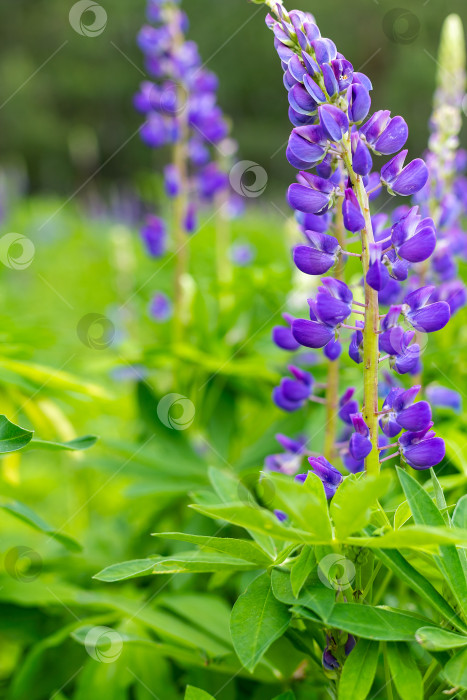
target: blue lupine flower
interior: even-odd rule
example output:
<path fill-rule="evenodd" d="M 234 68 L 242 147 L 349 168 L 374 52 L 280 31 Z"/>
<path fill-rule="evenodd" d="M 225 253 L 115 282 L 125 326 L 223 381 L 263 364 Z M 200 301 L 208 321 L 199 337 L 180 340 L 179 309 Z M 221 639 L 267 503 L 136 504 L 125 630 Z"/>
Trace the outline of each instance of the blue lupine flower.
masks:
<path fill-rule="evenodd" d="M 273 390 L 273 399 L 276 405 L 283 410 L 290 412 L 297 410 L 303 406 L 312 394 L 314 380 L 312 375 L 304 370 L 290 364 L 289 369 L 295 379 L 286 377 L 281 380 L 280 385 Z"/>
<path fill-rule="evenodd" d="M 338 487 L 343 479 L 341 472 L 328 462 L 324 457 L 320 456 L 321 457 L 309 457 L 308 460 L 313 472 L 318 475 L 323 483 L 324 488 L 327 499 L 332 498 L 336 492 Z"/>
<path fill-rule="evenodd" d="M 418 207 L 414 207 L 393 226 L 391 234 L 391 241 L 399 257 L 403 258 L 411 263 L 416 263 L 421 262 L 429 258 L 435 250 L 436 244 L 436 234 L 433 220 L 429 218 L 422 219 L 418 214 Z"/>
<path fill-rule="evenodd" d="M 370 432 L 368 427 L 365 422 L 361 413 L 356 413 L 351 415 L 351 420 L 355 431 L 352 435 L 349 442 L 349 450 L 352 457 L 357 462 L 365 459 L 369 455 L 372 450 L 372 444 L 369 438 Z"/>
<path fill-rule="evenodd" d="M 279 348 L 290 351 L 296 350 L 300 347 L 300 343 L 295 338 L 292 332 L 292 328 L 291 327 L 294 320 L 294 317 L 287 313 L 283 313 L 282 316 L 289 326 L 274 326 L 272 333 L 272 338 L 274 342 Z"/>
<path fill-rule="evenodd" d="M 426 388 L 426 394 L 430 402 L 434 406 L 444 408 L 449 408 L 458 413 L 460 413 L 462 409 L 462 399 L 459 393 L 451 389 L 438 385 L 431 385 Z"/>
<path fill-rule="evenodd" d="M 427 333 L 437 331 L 443 328 L 448 323 L 451 314 L 449 305 L 443 301 L 436 301 L 433 303 L 428 303 L 435 287 L 428 285 L 410 293 L 405 299 L 404 303 L 408 308 L 404 315 L 416 330 Z"/>
<path fill-rule="evenodd" d="M 160 257 L 164 255 L 166 248 L 166 226 L 164 221 L 159 217 L 152 215 L 148 215 L 146 218 L 146 222 L 141 231 L 141 236 L 148 253 L 151 257 Z"/>
<path fill-rule="evenodd" d="M 403 457 L 408 464 L 413 468 L 417 470 L 427 469 L 435 466 L 441 462 L 445 455 L 445 444 L 442 438 L 436 437 L 435 432 L 431 430 L 433 423 L 431 422 L 428 427 L 418 432 L 405 432 L 399 439 L 399 443 Z"/>
<path fill-rule="evenodd" d="M 149 309 L 149 313 L 152 319 L 158 322 L 165 322 L 171 318 L 173 313 L 172 304 L 169 298 L 163 292 L 158 292 L 153 297 L 150 303 Z"/>
<path fill-rule="evenodd" d="M 338 241 L 333 236 L 312 231 L 304 231 L 310 245 L 300 245 L 295 247 L 293 254 L 294 263 L 300 271 L 310 275 L 318 275 L 323 274 L 329 270 L 336 263 L 340 248 Z"/>

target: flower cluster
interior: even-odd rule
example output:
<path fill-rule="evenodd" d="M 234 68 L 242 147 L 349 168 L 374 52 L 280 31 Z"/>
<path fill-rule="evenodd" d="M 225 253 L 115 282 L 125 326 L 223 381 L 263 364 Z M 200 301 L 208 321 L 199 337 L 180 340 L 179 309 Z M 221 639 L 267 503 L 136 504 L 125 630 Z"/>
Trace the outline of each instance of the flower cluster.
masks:
<path fill-rule="evenodd" d="M 418 200 L 412 207 L 397 207 L 389 224 L 385 214 L 370 214 L 370 203 L 385 189 L 389 194 L 414 197 L 425 189 L 430 175 L 426 164 L 420 157 L 407 163 L 408 126 L 403 118 L 381 109 L 370 116 L 372 84 L 367 76 L 357 71 L 337 49 L 332 40 L 322 37 L 312 15 L 301 11 L 287 12 L 281 3 L 266 0 L 273 13 L 267 16 L 267 26 L 273 31 L 275 47 L 281 61 L 289 103 L 289 116 L 293 127 L 286 152 L 289 163 L 299 171 L 296 180 L 289 188 L 287 197 L 305 240 L 292 251 L 296 268 L 308 275 L 321 276 L 331 271 L 332 277 L 322 277 L 313 298 L 308 299 L 309 319 L 284 315 L 287 326 L 277 326 L 272 333 L 276 345 L 291 352 L 301 347 L 322 349 L 330 364 L 336 363 L 346 344 L 350 358 L 363 370 L 363 406 L 358 403 L 354 389 L 345 393 L 336 411 L 346 427 L 328 455 L 307 457 L 312 471 L 321 476 L 328 499 L 334 495 L 343 477 L 334 460 L 340 455 L 346 471 L 378 473 L 381 462 L 397 455 L 414 469 L 426 469 L 439 463 L 445 455 L 444 441 L 433 434 L 430 405 L 425 401 L 413 402 L 420 387 L 392 390 L 379 411 L 378 394 L 379 366 L 385 360 L 398 376 L 420 371 L 420 336 L 440 330 L 447 324 L 453 310 L 444 290 L 420 280 L 420 266 L 425 266 L 437 249 L 437 228 L 434 218 Z M 272 394 L 276 405 L 287 411 L 297 410 L 313 397 L 313 376 L 292 366 L 293 378 L 284 378 Z M 360 258 L 362 265 L 362 283 L 350 287 L 343 281 L 347 256 Z M 292 458 L 276 456 L 265 466 L 289 473 L 305 453 L 302 447 Z M 390 157 L 378 170 L 373 165 L 374 156 Z M 393 446 L 397 450 L 386 457 L 381 456 Z M 296 476 L 300 480 L 306 479 L 307 473 Z M 361 241 L 356 253 L 355 241 Z"/>
<path fill-rule="evenodd" d="M 217 101 L 218 80 L 214 73 L 203 67 L 196 43 L 185 39 L 189 21 L 176 0 L 148 0 L 147 13 L 148 23 L 139 31 L 138 44 L 145 57 L 145 67 L 150 79 L 143 82 L 134 98 L 134 106 L 146 119 L 139 132 L 143 141 L 151 149 L 159 149 L 168 146 L 172 148 L 172 161 L 163 169 L 166 196 L 174 201 L 174 229 L 190 234 L 197 230 L 197 214 L 201 206 L 211 205 L 220 197 L 225 197 L 225 205 L 231 195 L 228 171 L 237 146 L 229 137 L 229 125 Z M 141 233 L 148 254 L 153 257 L 161 257 L 167 250 L 167 226 L 161 217 L 149 214 Z M 229 216 L 228 207 L 224 207 L 222 215 Z M 177 239 L 176 249 L 184 245 Z M 154 320 L 160 320 L 160 315 L 153 315 Z"/>

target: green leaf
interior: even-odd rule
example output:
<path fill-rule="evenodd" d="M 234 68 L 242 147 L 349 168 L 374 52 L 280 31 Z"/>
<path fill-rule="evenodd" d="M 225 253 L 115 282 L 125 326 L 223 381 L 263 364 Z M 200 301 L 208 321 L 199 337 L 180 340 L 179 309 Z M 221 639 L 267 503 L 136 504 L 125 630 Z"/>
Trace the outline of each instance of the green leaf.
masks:
<path fill-rule="evenodd" d="M 430 651 L 440 651 L 467 646 L 467 636 L 462 636 L 447 630 L 438 628 L 428 627 L 421 627 L 416 634 L 416 640 L 422 647 Z"/>
<path fill-rule="evenodd" d="M 307 579 L 316 566 L 316 557 L 313 548 L 308 545 L 304 545 L 299 555 L 291 566 L 291 572 L 290 579 L 293 595 L 297 597 Z"/>
<path fill-rule="evenodd" d="M 288 605 L 300 605 L 309 608 L 324 620 L 328 619 L 334 606 L 336 593 L 332 588 L 328 588 L 315 576 L 314 580 L 305 587 L 298 596 L 294 595 L 291 585 L 291 578 L 288 572 L 283 569 L 276 568 L 272 570 L 271 578 L 274 595 L 281 602 Z"/>
<path fill-rule="evenodd" d="M 246 486 L 240 481 L 236 475 L 231 472 L 213 467 L 210 467 L 208 471 L 210 481 L 215 491 L 223 504 L 230 504 L 233 502 L 240 502 L 244 505 L 256 506 L 255 498 Z M 251 536 L 268 555 L 275 557 L 277 553 L 275 543 L 271 537 L 259 531 L 246 528 Z"/>
<path fill-rule="evenodd" d="M 150 559 L 137 559 L 111 565 L 93 576 L 94 579 L 106 582 L 112 582 L 129 579 L 139 576 L 149 574 L 151 573 L 155 562 L 158 559 Z"/>
<path fill-rule="evenodd" d="M 389 643 L 386 648 L 389 667 L 394 684 L 402 700 L 423 700 L 423 682 L 421 673 L 407 645 L 399 643 Z"/>
<path fill-rule="evenodd" d="M 1 504 L 0 507 L 2 508 L 18 519 L 25 523 L 34 529 L 45 534 L 54 539 L 71 551 L 78 552 L 82 550 L 81 545 L 75 540 L 67 535 L 57 531 L 26 505 L 20 502 L 16 501 L 11 503 Z"/>
<path fill-rule="evenodd" d="M 454 526 L 458 528 L 467 530 L 467 494 L 460 498 L 457 504 L 453 514 L 452 521 Z"/>
<path fill-rule="evenodd" d="M 394 529 L 397 530 L 400 528 L 411 518 L 412 514 L 408 502 L 405 500 L 400 504 L 396 510 L 394 517 Z"/>
<path fill-rule="evenodd" d="M 373 552 L 379 559 L 417 594 L 426 601 L 439 613 L 461 629 L 466 629 L 463 623 L 436 588 L 397 551 L 381 549 L 377 549 Z"/>
<path fill-rule="evenodd" d="M 392 478 L 390 472 L 383 472 L 377 477 L 360 474 L 347 476 L 342 483 L 331 501 L 330 512 L 335 525 L 337 539 L 342 539 L 362 529 L 370 520 L 372 508 L 376 506 L 377 500 L 385 494 Z"/>
<path fill-rule="evenodd" d="M 329 627 L 333 627 L 367 639 L 386 641 L 415 641 L 415 635 L 420 626 L 421 619 L 404 613 L 383 607 L 358 604 L 354 603 L 336 603 L 331 613 L 325 621 Z"/>
<path fill-rule="evenodd" d="M 0 415 L 0 453 L 6 453 L 16 451 L 23 448 L 32 440 L 33 432 L 22 428 L 8 420 L 8 418 L 4 415 Z"/>
<path fill-rule="evenodd" d="M 237 600 L 232 610 L 231 619 L 231 631 L 234 648 L 242 664 L 252 673 L 255 667 L 274 641 L 284 634 L 291 620 L 291 615 L 286 606 L 278 601 L 274 596 L 272 591 L 271 580 L 268 574 L 264 573 L 254 580 L 247 589 Z"/>
<path fill-rule="evenodd" d="M 62 443 L 53 441 L 48 441 L 37 439 L 32 439 L 29 443 L 27 450 L 42 449 L 50 451 L 60 451 L 64 450 L 69 451 L 81 451 L 89 449 L 95 444 L 99 437 L 92 435 L 85 435 L 67 442 Z"/>
<path fill-rule="evenodd" d="M 444 668 L 444 674 L 446 678 L 453 687 L 459 687 L 465 689 L 467 688 L 467 649 L 459 651 L 455 656 L 453 656 L 449 661 Z"/>
<path fill-rule="evenodd" d="M 273 513 L 265 509 L 246 505 L 242 503 L 234 503 L 229 505 L 209 506 L 192 505 L 191 508 L 209 517 L 226 521 L 245 528 L 245 529 L 269 535 L 277 539 L 283 540 L 291 542 L 317 544 L 327 544 L 331 541 L 318 538 L 302 530 L 284 526 L 279 523 Z"/>
<path fill-rule="evenodd" d="M 202 549 L 210 549 L 227 554 L 236 558 L 241 559 L 255 563 L 263 567 L 270 566 L 272 561 L 258 545 L 254 542 L 246 540 L 230 538 L 224 538 L 178 533 L 153 533 L 154 536 L 166 539 L 192 543 L 197 545 Z"/>
<path fill-rule="evenodd" d="M 332 538 L 332 527 L 322 480 L 310 471 L 306 480 L 303 484 L 297 482 L 286 475 L 272 473 L 267 475 L 268 481 L 274 485 L 274 506 L 284 510 L 299 527 L 320 539 L 328 541 Z"/>
<path fill-rule="evenodd" d="M 276 697 L 272 700 L 296 700 L 295 695 L 292 691 L 289 690 Z"/>
<path fill-rule="evenodd" d="M 415 523 L 421 525 L 440 527 L 444 526 L 444 518 L 430 497 L 413 477 L 398 467 L 399 479 L 411 508 Z M 439 555 L 434 556 L 436 564 L 451 588 L 453 594 L 463 610 L 467 610 L 467 583 L 466 574 L 455 546 L 451 545 L 439 545 Z M 455 533 L 461 531 L 453 529 Z"/>
<path fill-rule="evenodd" d="M 349 537 L 345 539 L 345 543 L 355 546 L 367 547 L 402 548 L 420 548 L 427 549 L 436 547 L 437 545 L 456 544 L 467 546 L 467 530 L 461 530 L 444 526 L 436 527 L 425 525 L 410 525 L 397 530 L 388 532 L 379 537 L 368 538 L 362 537 Z"/>
<path fill-rule="evenodd" d="M 215 700 L 213 696 L 203 690 L 200 689 L 193 686 L 186 686 L 185 700 Z"/>
<path fill-rule="evenodd" d="M 353 700 L 365 700 L 371 690 L 376 672 L 379 652 L 379 644 L 373 641 L 364 639 L 360 639 L 356 646 L 350 654 L 343 667 L 342 675 L 339 684 L 338 700 L 348 700 L 350 697 Z"/>
<path fill-rule="evenodd" d="M 191 551 L 179 553 L 175 555 L 161 559 L 155 562 L 152 570 L 152 574 L 199 573 L 229 570 L 235 571 L 238 570 L 248 571 L 257 569 L 257 565 L 243 560 L 227 556 L 217 552 L 206 552 L 194 550 L 189 550 Z"/>

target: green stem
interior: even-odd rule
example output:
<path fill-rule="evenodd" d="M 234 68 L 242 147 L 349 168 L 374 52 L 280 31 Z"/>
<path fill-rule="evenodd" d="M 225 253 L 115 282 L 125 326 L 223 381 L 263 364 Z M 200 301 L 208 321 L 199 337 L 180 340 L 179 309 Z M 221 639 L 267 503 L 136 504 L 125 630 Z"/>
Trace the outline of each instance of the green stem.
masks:
<path fill-rule="evenodd" d="M 379 352 L 378 343 L 379 321 L 379 312 L 378 293 L 366 283 L 366 277 L 370 264 L 370 245 L 374 240 L 368 196 L 361 178 L 353 171 L 350 135 L 346 134 L 342 142 L 345 150 L 344 159 L 354 190 L 365 220 L 365 228 L 361 231 L 363 272 L 365 279 L 365 326 L 363 330 L 363 356 L 364 390 L 363 417 L 370 431 L 370 438 L 373 448 L 365 461 L 366 472 L 370 475 L 378 475 L 380 470 L 378 447 L 378 369 Z"/>

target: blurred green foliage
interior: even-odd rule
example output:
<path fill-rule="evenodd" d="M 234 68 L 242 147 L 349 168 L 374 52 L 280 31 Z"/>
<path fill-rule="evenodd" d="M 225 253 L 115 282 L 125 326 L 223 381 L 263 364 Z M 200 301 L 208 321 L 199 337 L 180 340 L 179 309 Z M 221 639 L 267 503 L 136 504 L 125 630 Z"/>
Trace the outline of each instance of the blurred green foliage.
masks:
<path fill-rule="evenodd" d="M 136 33 L 144 21 L 145 0 L 102 0 L 109 19 L 104 33 L 92 38 L 78 35 L 67 20 L 72 0 L 17 0 L 3 4 L 0 32 L 0 162 L 24 163 L 33 189 L 50 189 L 70 193 L 105 163 L 93 183 L 97 184 L 138 179 L 138 174 L 149 170 L 164 154 L 151 154 L 140 142 L 136 132 L 141 120 L 132 107 L 132 96 L 143 77 L 141 56 L 135 42 Z M 410 128 L 409 151 L 414 155 L 422 153 L 428 133 L 427 126 L 435 77 L 440 26 L 447 13 L 458 12 L 467 24 L 466 0 L 429 1 L 423 0 L 354 0 L 349 4 L 338 0 L 296 1 L 288 4 L 314 13 L 325 36 L 331 37 L 356 68 L 366 71 L 374 83 L 373 108 L 387 108 L 406 117 Z M 264 26 L 265 9 L 242 0 L 185 0 L 184 6 L 191 20 L 190 37 L 197 41 L 206 64 L 220 76 L 220 103 L 234 122 L 234 134 L 240 145 L 240 157 L 260 163 L 268 172 L 279 193 L 294 174 L 284 163 L 280 150 L 288 138 L 287 98 L 281 84 L 282 76 L 271 33 Z"/>

